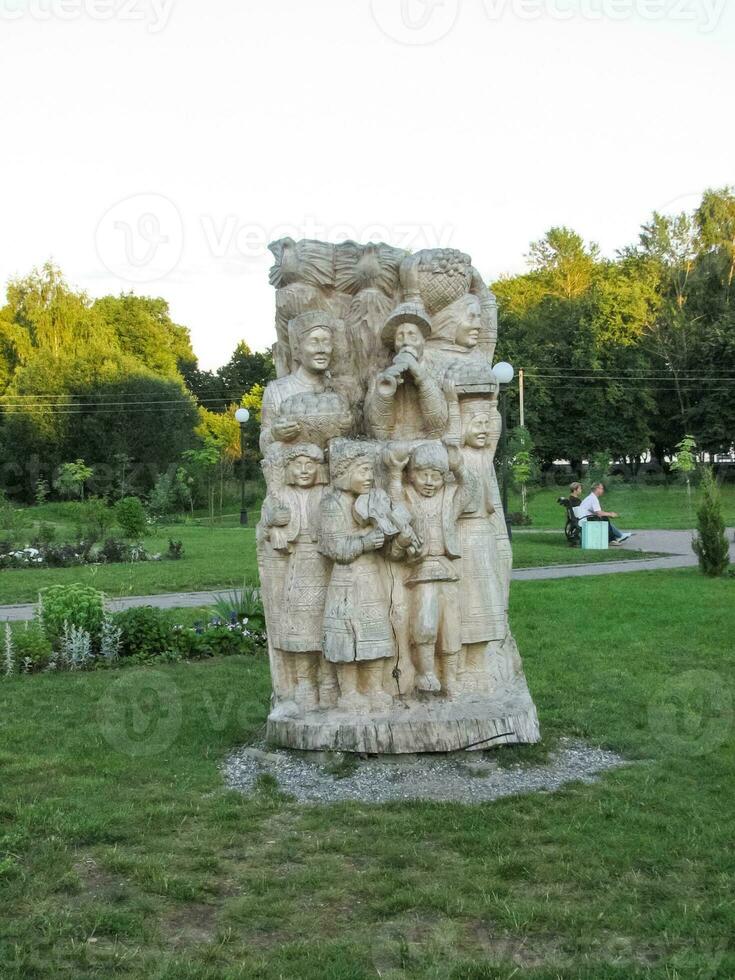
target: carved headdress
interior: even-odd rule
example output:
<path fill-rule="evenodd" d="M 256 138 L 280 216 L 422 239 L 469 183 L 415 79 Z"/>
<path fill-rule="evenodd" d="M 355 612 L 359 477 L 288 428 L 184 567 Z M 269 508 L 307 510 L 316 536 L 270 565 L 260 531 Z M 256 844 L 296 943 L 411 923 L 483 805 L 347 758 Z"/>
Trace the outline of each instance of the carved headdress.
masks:
<path fill-rule="evenodd" d="M 377 443 L 367 440 L 351 440 L 338 438 L 330 440 L 329 449 L 329 461 L 330 477 L 335 486 L 344 489 L 345 478 L 356 461 L 367 458 L 371 461 L 376 459 L 379 447 Z"/>

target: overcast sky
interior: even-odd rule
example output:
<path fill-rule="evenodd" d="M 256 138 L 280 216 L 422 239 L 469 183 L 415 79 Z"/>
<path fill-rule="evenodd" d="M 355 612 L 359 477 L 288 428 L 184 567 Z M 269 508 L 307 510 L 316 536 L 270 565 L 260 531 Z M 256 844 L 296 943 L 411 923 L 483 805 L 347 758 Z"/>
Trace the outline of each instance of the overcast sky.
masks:
<path fill-rule="evenodd" d="M 486 279 L 522 270 L 529 243 L 554 224 L 569 224 L 609 255 L 634 239 L 650 211 L 690 208 L 705 187 L 735 184 L 735 135 L 731 104 L 735 70 L 735 4 L 719 0 L 196 0 L 0 0 L 0 217 L 0 277 L 2 283 L 52 256 L 71 282 L 94 296 L 129 289 L 168 298 L 174 319 L 189 326 L 202 367 L 214 367 L 226 361 L 239 338 L 259 350 L 273 342 L 273 293 L 266 277 L 272 260 L 265 244 L 282 234 L 331 240 L 379 238 L 411 249 L 446 244 L 469 252 Z"/>

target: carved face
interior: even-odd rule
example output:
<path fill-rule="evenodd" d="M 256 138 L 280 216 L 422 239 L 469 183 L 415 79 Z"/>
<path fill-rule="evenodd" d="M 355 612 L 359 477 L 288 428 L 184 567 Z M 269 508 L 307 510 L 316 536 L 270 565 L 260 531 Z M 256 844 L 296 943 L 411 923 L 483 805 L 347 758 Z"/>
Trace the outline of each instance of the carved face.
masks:
<path fill-rule="evenodd" d="M 348 487 L 351 492 L 357 496 L 367 493 L 372 489 L 374 482 L 374 466 L 373 461 L 367 458 L 356 459 L 348 471 L 349 481 Z"/>
<path fill-rule="evenodd" d="M 420 359 L 424 349 L 425 344 L 423 335 L 419 327 L 412 323 L 404 323 L 399 325 L 395 333 L 394 348 L 396 352 L 407 351 L 413 354 L 418 359 Z"/>
<path fill-rule="evenodd" d="M 488 445 L 491 433 L 491 424 L 490 413 L 482 412 L 472 416 L 465 433 L 465 444 L 470 447 L 479 449 L 484 448 Z"/>
<path fill-rule="evenodd" d="M 331 332 L 323 327 L 316 327 L 300 340 L 299 346 L 300 358 L 303 365 L 315 372 L 325 372 L 329 367 L 333 349 L 333 341 Z"/>
<path fill-rule="evenodd" d="M 304 455 L 302 455 L 288 461 L 286 469 L 286 481 L 288 485 L 308 488 L 314 486 L 318 475 L 318 463 L 313 459 Z"/>
<path fill-rule="evenodd" d="M 423 496 L 428 498 L 432 497 L 441 489 L 444 484 L 444 475 L 440 470 L 429 467 L 413 468 L 409 469 L 409 480 L 418 493 Z"/>
<path fill-rule="evenodd" d="M 466 305 L 463 318 L 457 329 L 455 340 L 457 345 L 470 349 L 476 347 L 478 343 L 482 324 L 480 306 L 478 302 L 473 302 Z"/>

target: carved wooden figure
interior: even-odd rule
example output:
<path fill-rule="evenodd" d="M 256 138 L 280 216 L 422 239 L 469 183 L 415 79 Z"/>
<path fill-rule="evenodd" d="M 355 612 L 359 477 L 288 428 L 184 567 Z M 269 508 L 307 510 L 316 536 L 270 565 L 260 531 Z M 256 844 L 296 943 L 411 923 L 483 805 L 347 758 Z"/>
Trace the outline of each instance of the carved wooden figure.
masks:
<path fill-rule="evenodd" d="M 281 458 L 285 473 L 285 485 L 279 492 L 270 494 L 263 503 L 262 520 L 271 544 L 275 550 L 289 556 L 283 576 L 283 586 L 270 639 L 275 651 L 284 658 L 289 668 L 294 704 L 298 710 L 309 711 L 321 706 L 335 705 L 337 692 L 334 671 L 321 660 L 324 609 L 330 566 L 318 549 L 320 507 L 324 489 L 322 474 L 325 454 L 316 445 L 298 444 L 281 449 Z"/>
<path fill-rule="evenodd" d="M 395 657 L 396 649 L 390 618 L 389 574 L 382 551 L 387 537 L 375 520 L 361 518 L 358 500 L 368 497 L 374 486 L 375 448 L 365 443 L 334 440 L 330 447 L 330 472 L 332 487 L 322 499 L 320 549 L 333 563 L 325 604 L 323 650 L 326 660 L 336 665 L 340 692 L 339 706 L 344 709 L 367 710 L 390 707 L 392 700 L 383 685 L 384 661 Z"/>

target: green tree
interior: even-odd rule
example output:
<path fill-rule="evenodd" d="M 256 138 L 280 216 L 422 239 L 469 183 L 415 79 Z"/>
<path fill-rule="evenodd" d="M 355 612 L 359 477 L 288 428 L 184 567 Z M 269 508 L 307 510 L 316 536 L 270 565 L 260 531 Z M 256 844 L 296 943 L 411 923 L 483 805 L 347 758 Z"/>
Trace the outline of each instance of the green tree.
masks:
<path fill-rule="evenodd" d="M 529 485 L 535 482 L 537 478 L 537 468 L 534 456 L 534 444 L 528 429 L 519 425 L 514 428 L 510 434 L 508 448 L 511 475 L 515 486 L 519 489 L 521 496 L 521 504 L 524 517 L 528 516 L 528 495 Z"/>
<path fill-rule="evenodd" d="M 143 297 L 128 293 L 117 296 L 107 296 L 95 301 L 92 308 L 115 335 L 118 346 L 155 373 L 169 377 L 177 377 L 182 370 L 191 368 L 196 362 L 188 330 L 171 321 L 167 302 L 161 298 Z"/>
<path fill-rule="evenodd" d="M 701 488 L 702 499 L 697 516 L 697 525 L 698 533 L 693 542 L 693 549 L 698 558 L 701 571 L 705 574 L 713 577 L 723 575 L 729 564 L 729 549 L 722 512 L 720 494 L 716 479 L 711 469 L 707 466 L 703 471 Z"/>
<path fill-rule="evenodd" d="M 80 458 L 73 462 L 68 462 L 61 465 L 56 480 L 56 488 L 61 496 L 69 498 L 78 497 L 80 501 L 84 499 L 84 490 L 86 482 L 91 478 L 94 472 L 92 468 L 86 465 L 83 459 Z"/>

